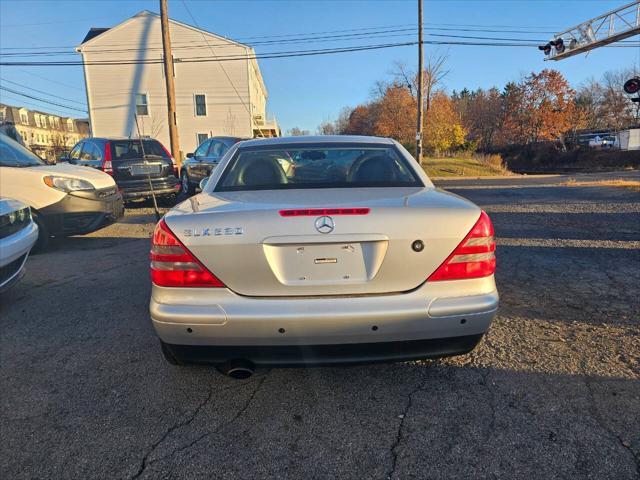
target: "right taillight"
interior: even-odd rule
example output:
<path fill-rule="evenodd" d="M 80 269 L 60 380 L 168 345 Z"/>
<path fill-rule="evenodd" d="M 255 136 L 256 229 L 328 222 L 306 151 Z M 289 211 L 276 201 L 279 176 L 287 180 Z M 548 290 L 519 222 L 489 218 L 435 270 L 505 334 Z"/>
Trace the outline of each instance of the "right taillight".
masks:
<path fill-rule="evenodd" d="M 104 157 L 101 169 L 106 173 L 110 175 L 113 175 L 112 161 L 111 144 L 110 142 L 106 142 L 105 147 Z"/>
<path fill-rule="evenodd" d="M 483 210 L 479 219 L 465 238 L 438 269 L 426 281 L 437 281 L 466 279 L 484 277 L 491 275 L 495 272 L 496 265 L 494 231 L 492 223 L 488 215 Z"/>
<path fill-rule="evenodd" d="M 193 255 L 180 241 L 169 228 L 164 219 L 157 223 L 152 239 L 151 258 L 151 279 L 154 284 L 165 287 L 224 287 L 225 285 L 198 261 Z"/>

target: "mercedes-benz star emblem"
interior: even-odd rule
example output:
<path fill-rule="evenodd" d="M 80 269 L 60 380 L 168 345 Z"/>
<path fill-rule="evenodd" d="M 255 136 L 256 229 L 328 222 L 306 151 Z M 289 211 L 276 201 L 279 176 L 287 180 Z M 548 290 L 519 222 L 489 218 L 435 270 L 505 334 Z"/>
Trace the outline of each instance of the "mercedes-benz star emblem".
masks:
<path fill-rule="evenodd" d="M 321 216 L 316 219 L 315 223 L 315 227 L 318 232 L 325 234 L 331 233 L 335 227 L 334 220 L 329 216 Z"/>

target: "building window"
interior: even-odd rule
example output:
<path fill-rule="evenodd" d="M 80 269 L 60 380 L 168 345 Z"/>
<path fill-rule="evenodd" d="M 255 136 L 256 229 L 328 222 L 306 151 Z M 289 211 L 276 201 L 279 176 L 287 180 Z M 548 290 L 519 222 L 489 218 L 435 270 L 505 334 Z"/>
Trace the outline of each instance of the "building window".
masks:
<path fill-rule="evenodd" d="M 139 116 L 149 116 L 148 98 L 147 93 L 141 94 L 136 94 L 135 101 L 136 99 L 136 114 Z"/>
<path fill-rule="evenodd" d="M 4 122 L 5 118 L 5 111 L 4 109 L 0 109 L 0 123 Z"/>
<path fill-rule="evenodd" d="M 206 101 L 206 95 L 202 94 L 195 94 L 194 96 L 195 110 L 195 115 L 198 116 L 206 116 L 207 114 Z"/>
<path fill-rule="evenodd" d="M 29 115 L 25 112 L 20 112 L 20 115 L 21 123 L 25 125 L 29 125 L 28 116 Z"/>
<path fill-rule="evenodd" d="M 209 138 L 207 133 L 197 133 L 197 145 L 199 145 L 201 144 Z"/>
<path fill-rule="evenodd" d="M 74 130 L 74 123 L 72 119 L 68 119 L 67 122 L 67 130 L 71 132 L 75 131 Z"/>

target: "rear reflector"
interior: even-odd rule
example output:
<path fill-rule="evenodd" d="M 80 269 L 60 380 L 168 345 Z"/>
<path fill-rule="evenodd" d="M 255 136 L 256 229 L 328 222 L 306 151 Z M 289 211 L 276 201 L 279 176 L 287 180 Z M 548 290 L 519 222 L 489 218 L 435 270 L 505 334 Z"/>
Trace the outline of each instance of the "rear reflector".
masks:
<path fill-rule="evenodd" d="M 370 213 L 370 208 L 317 208 L 315 209 L 295 209 L 281 210 L 279 211 L 280 215 L 284 217 L 305 216 L 341 215 L 366 215 Z"/>
<path fill-rule="evenodd" d="M 484 277 L 491 275 L 495 272 L 496 265 L 494 231 L 491 221 L 486 213 L 482 211 L 479 219 L 465 238 L 438 269 L 426 281 L 437 281 L 466 279 Z"/>
<path fill-rule="evenodd" d="M 166 287 L 224 287 L 223 283 L 201 264 L 193 255 L 177 238 L 169 228 L 164 219 L 157 223 L 152 239 L 151 257 L 151 276 L 153 284 Z"/>

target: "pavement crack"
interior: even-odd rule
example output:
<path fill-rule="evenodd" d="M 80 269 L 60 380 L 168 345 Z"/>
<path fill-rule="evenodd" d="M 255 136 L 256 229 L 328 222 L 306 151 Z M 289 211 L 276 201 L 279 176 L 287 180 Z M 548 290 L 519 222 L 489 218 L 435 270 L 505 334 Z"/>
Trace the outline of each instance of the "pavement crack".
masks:
<path fill-rule="evenodd" d="M 175 449 L 163 456 L 148 462 L 147 466 L 161 461 L 171 457 L 178 453 L 189 449 L 206 438 L 219 432 L 239 419 L 245 411 L 247 411 L 256 395 L 261 388 L 267 377 L 263 376 L 257 383 L 256 388 L 252 391 L 247 400 L 242 407 L 230 420 L 220 425 L 212 431 L 204 433 L 190 442 Z M 242 384 L 241 387 L 252 383 L 254 383 L 250 381 Z"/>
<path fill-rule="evenodd" d="M 152 444 L 144 456 L 137 472 L 131 478 L 131 480 L 139 478 L 145 471 L 148 465 L 154 462 L 149 462 L 149 458 L 153 453 L 175 430 L 188 425 L 193 421 L 204 406 L 211 400 L 213 393 L 213 387 L 211 387 L 207 395 L 204 399 L 184 420 L 177 422 L 170 426 L 158 440 Z"/>
<path fill-rule="evenodd" d="M 495 393 L 493 389 L 488 382 L 488 378 L 491 373 L 491 369 L 486 369 L 485 373 L 480 373 L 482 380 L 482 384 L 488 392 L 489 396 L 489 400 L 488 404 L 491 411 L 491 418 L 489 428 L 489 433 L 491 433 L 495 430 L 495 426 L 497 417 L 496 412 L 496 404 Z"/>
<path fill-rule="evenodd" d="M 586 372 L 585 366 L 583 362 L 583 378 L 588 393 L 591 415 L 600 427 L 609 434 L 609 436 L 615 439 L 620 446 L 629 452 L 633 459 L 635 465 L 636 473 L 640 476 L 640 454 L 633 450 L 630 443 L 626 442 L 623 438 L 610 427 L 602 416 L 597 406 L 594 392 L 590 377 Z"/>
<path fill-rule="evenodd" d="M 386 479 L 391 479 L 395 472 L 397 466 L 398 454 L 397 450 L 401 443 L 403 438 L 403 431 L 405 422 L 413 404 L 413 396 L 424 389 L 427 381 L 426 377 L 419 385 L 406 395 L 406 401 L 402 412 L 399 416 L 400 420 L 396 433 L 395 439 L 390 448 L 391 460 L 391 465 L 386 475 Z"/>

